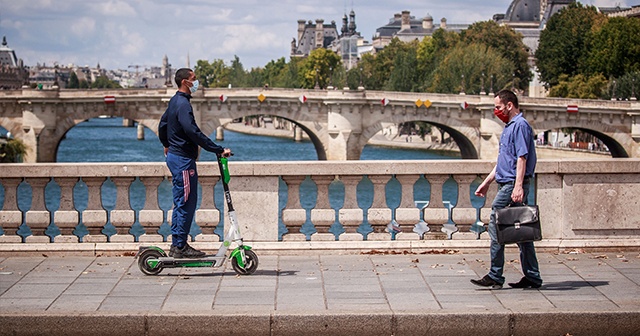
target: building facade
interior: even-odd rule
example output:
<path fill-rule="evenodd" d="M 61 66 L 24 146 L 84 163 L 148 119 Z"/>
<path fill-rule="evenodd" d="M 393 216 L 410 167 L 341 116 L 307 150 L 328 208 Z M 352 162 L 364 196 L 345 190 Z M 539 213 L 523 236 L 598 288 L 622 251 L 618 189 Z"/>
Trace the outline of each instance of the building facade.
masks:
<path fill-rule="evenodd" d="M 5 35 L 0 46 L 0 89 L 9 90 L 21 88 L 24 85 L 28 84 L 28 74 L 24 66 L 22 59 L 18 59 L 14 50 L 9 47 Z"/>

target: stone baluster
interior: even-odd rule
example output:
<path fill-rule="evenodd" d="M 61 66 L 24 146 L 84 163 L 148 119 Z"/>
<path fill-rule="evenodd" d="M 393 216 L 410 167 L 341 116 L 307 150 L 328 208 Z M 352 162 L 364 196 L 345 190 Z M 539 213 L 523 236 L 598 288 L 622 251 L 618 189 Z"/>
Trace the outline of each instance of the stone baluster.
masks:
<path fill-rule="evenodd" d="M 311 211 L 311 220 L 317 232 L 311 236 L 311 240 L 335 240 L 335 235 L 329 232 L 329 229 L 335 221 L 335 210 L 331 208 L 329 200 L 329 186 L 335 178 L 335 176 L 319 175 L 317 176 L 312 176 L 312 180 L 316 183 L 317 189 L 317 199 L 316 206 Z"/>
<path fill-rule="evenodd" d="M 432 175 L 424 175 L 430 185 L 430 190 L 429 203 L 426 209 L 424 209 L 424 221 L 429 224 L 445 224 L 448 220 L 448 209 L 444 207 L 442 196 L 443 194 L 443 184 L 449 179 L 449 175 L 439 174 Z"/>
<path fill-rule="evenodd" d="M 145 187 L 145 201 L 144 208 L 139 211 L 138 218 L 139 222 L 146 232 L 138 238 L 140 242 L 153 242 L 162 241 L 162 236 L 156 233 L 163 222 L 163 210 L 160 209 L 158 202 L 158 187 L 162 182 L 164 178 L 162 177 L 140 177 L 140 180 Z"/>
<path fill-rule="evenodd" d="M 104 177 L 83 177 L 82 179 L 87 186 L 88 192 L 88 201 L 87 208 L 82 213 L 82 222 L 90 233 L 82 239 L 85 242 L 106 242 L 107 240 L 105 235 L 101 232 L 107 221 L 107 212 L 102 205 L 101 188 L 106 178 Z"/>
<path fill-rule="evenodd" d="M 359 241 L 363 240 L 363 235 L 357 232 L 358 227 L 363 223 L 364 217 L 364 211 L 358 206 L 357 195 L 357 187 L 363 176 L 341 176 L 340 179 L 343 183 L 345 190 L 345 197 L 343 207 L 339 211 L 339 221 L 342 225 L 345 231 L 339 236 L 339 240 L 355 241 Z"/>
<path fill-rule="evenodd" d="M 4 189 L 4 203 L 0 212 L 0 225 L 4 231 L 4 235 L 0 237 L 0 242 L 21 242 L 21 237 L 16 234 L 19 227 L 22 223 L 22 212 L 19 210 L 17 200 L 17 189 L 23 178 L 1 178 L 0 181 Z"/>
<path fill-rule="evenodd" d="M 452 211 L 452 220 L 457 226 L 456 230 L 462 225 L 471 225 L 475 223 L 477 218 L 477 210 L 472 206 L 470 192 L 471 194 L 471 183 L 478 177 L 475 175 L 453 175 L 458 185 L 458 198 L 456 206 Z M 465 232 L 464 234 L 456 234 L 462 238 L 469 233 Z"/>
<path fill-rule="evenodd" d="M 396 175 L 396 179 L 400 182 L 402 195 L 399 207 L 395 211 L 395 219 L 399 226 L 410 225 L 411 230 L 420 220 L 420 209 L 417 208 L 414 203 L 413 189 L 416 182 L 420 177 L 420 175 Z M 396 239 L 401 240 L 415 240 L 419 239 L 419 235 L 403 227 L 403 231 L 396 236 Z"/>
<path fill-rule="evenodd" d="M 282 211 L 282 220 L 288 231 L 283 237 L 283 241 L 302 241 L 306 240 L 306 236 L 300 232 L 302 225 L 306 222 L 307 216 L 306 210 L 301 207 L 300 198 L 300 186 L 305 179 L 305 176 L 301 175 L 294 176 L 283 176 L 282 179 L 286 182 L 288 192 L 287 203 L 285 207 Z"/>
<path fill-rule="evenodd" d="M 26 182 L 31 186 L 32 192 L 32 198 L 31 207 L 25 214 L 25 223 L 31 230 L 34 236 L 27 237 L 27 242 L 48 242 L 51 240 L 46 236 L 45 232 L 50 223 L 50 214 L 45 205 L 45 188 L 50 181 L 50 178 L 25 178 Z"/>
<path fill-rule="evenodd" d="M 483 206 L 480 211 L 480 220 L 488 226 L 490 219 L 491 210 L 493 201 L 498 191 L 498 184 L 494 181 L 489 187 L 487 191 L 486 197 L 484 199 L 485 201 Z M 530 191 L 531 193 L 531 188 Z"/>
<path fill-rule="evenodd" d="M 133 177 L 110 177 L 116 188 L 116 202 L 115 207 L 111 212 L 111 223 L 116 227 L 117 237 L 112 235 L 111 240 L 114 241 L 133 241 L 134 237 L 129 232 L 135 220 L 135 211 L 131 209 L 129 193 L 130 187 L 134 179 Z"/>
<path fill-rule="evenodd" d="M 78 237 L 73 234 L 73 232 L 79 222 L 79 214 L 74 205 L 74 188 L 79 178 L 71 177 L 58 177 L 54 179 L 60 187 L 60 205 L 57 211 L 54 212 L 54 222 L 59 229 L 61 234 L 60 236 L 55 237 L 55 242 L 78 242 Z"/>
<path fill-rule="evenodd" d="M 220 220 L 220 212 L 216 207 L 214 195 L 214 188 L 219 179 L 217 176 L 199 176 L 199 182 L 201 186 L 201 203 L 199 209 L 196 210 L 195 217 L 196 223 L 200 226 L 202 233 L 195 238 L 199 241 L 219 241 L 221 238 L 213 233 Z"/>
<path fill-rule="evenodd" d="M 368 235 L 368 240 L 391 240 L 391 234 L 385 231 L 386 226 L 391 223 L 392 217 L 392 210 L 386 205 L 386 185 L 389 180 L 389 175 L 370 175 L 369 178 L 373 184 L 373 200 L 371 208 L 368 209 L 368 220 L 374 231 Z"/>

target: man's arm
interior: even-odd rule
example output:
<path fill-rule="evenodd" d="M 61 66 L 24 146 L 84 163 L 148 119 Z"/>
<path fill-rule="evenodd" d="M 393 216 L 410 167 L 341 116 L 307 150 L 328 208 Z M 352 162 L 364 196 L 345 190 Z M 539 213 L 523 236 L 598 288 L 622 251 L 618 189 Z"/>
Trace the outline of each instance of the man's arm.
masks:
<path fill-rule="evenodd" d="M 475 195 L 481 197 L 485 197 L 487 192 L 490 185 L 494 180 L 497 167 L 497 165 L 496 165 L 491 172 L 485 179 L 478 187 L 475 192 Z"/>
<path fill-rule="evenodd" d="M 522 203 L 524 195 L 523 186 L 525 172 L 527 159 L 523 155 L 517 159 L 516 172 L 516 179 L 514 184 L 514 188 L 512 192 L 511 198 L 514 203 Z"/>

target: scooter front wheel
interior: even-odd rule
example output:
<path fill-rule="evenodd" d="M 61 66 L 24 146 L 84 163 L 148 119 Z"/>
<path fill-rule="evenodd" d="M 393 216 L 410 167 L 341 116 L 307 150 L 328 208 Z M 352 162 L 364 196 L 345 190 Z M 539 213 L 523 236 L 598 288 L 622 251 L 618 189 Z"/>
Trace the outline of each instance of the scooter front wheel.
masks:
<path fill-rule="evenodd" d="M 147 249 L 140 254 L 138 261 L 138 265 L 141 272 L 147 275 L 156 275 L 160 273 L 163 269 L 159 263 L 154 266 L 150 265 L 149 260 L 153 259 L 157 259 L 164 256 L 160 251 L 153 249 Z"/>
<path fill-rule="evenodd" d="M 238 263 L 238 261 L 235 257 L 231 259 L 232 266 L 235 272 L 240 275 L 250 275 L 254 273 L 258 266 L 258 258 L 256 254 L 251 250 L 244 250 L 245 258 L 245 266 L 241 267 Z"/>

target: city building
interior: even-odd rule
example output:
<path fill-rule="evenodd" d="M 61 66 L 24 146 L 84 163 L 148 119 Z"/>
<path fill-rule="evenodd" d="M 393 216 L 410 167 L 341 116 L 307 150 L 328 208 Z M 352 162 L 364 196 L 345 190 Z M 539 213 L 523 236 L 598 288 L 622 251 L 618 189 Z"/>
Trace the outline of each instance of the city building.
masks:
<path fill-rule="evenodd" d="M 17 89 L 28 83 L 28 74 L 23 63 L 22 59 L 18 59 L 14 50 L 9 47 L 5 36 L 2 40 L 2 43 L 0 47 L 0 89 L 8 90 Z"/>
<path fill-rule="evenodd" d="M 441 28 L 448 31 L 460 32 L 468 28 L 469 24 L 448 24 L 446 18 L 442 18 L 439 24 L 434 24 L 432 15 L 427 14 L 425 17 L 418 19 L 410 14 L 410 11 L 405 10 L 400 13 L 396 13 L 393 18 L 389 19 L 389 23 L 377 29 L 372 41 L 372 45 L 377 51 L 389 45 L 392 39 L 397 38 L 401 41 L 406 42 L 410 42 L 414 40 L 421 40 L 428 36 L 430 37 L 437 30 Z"/>

